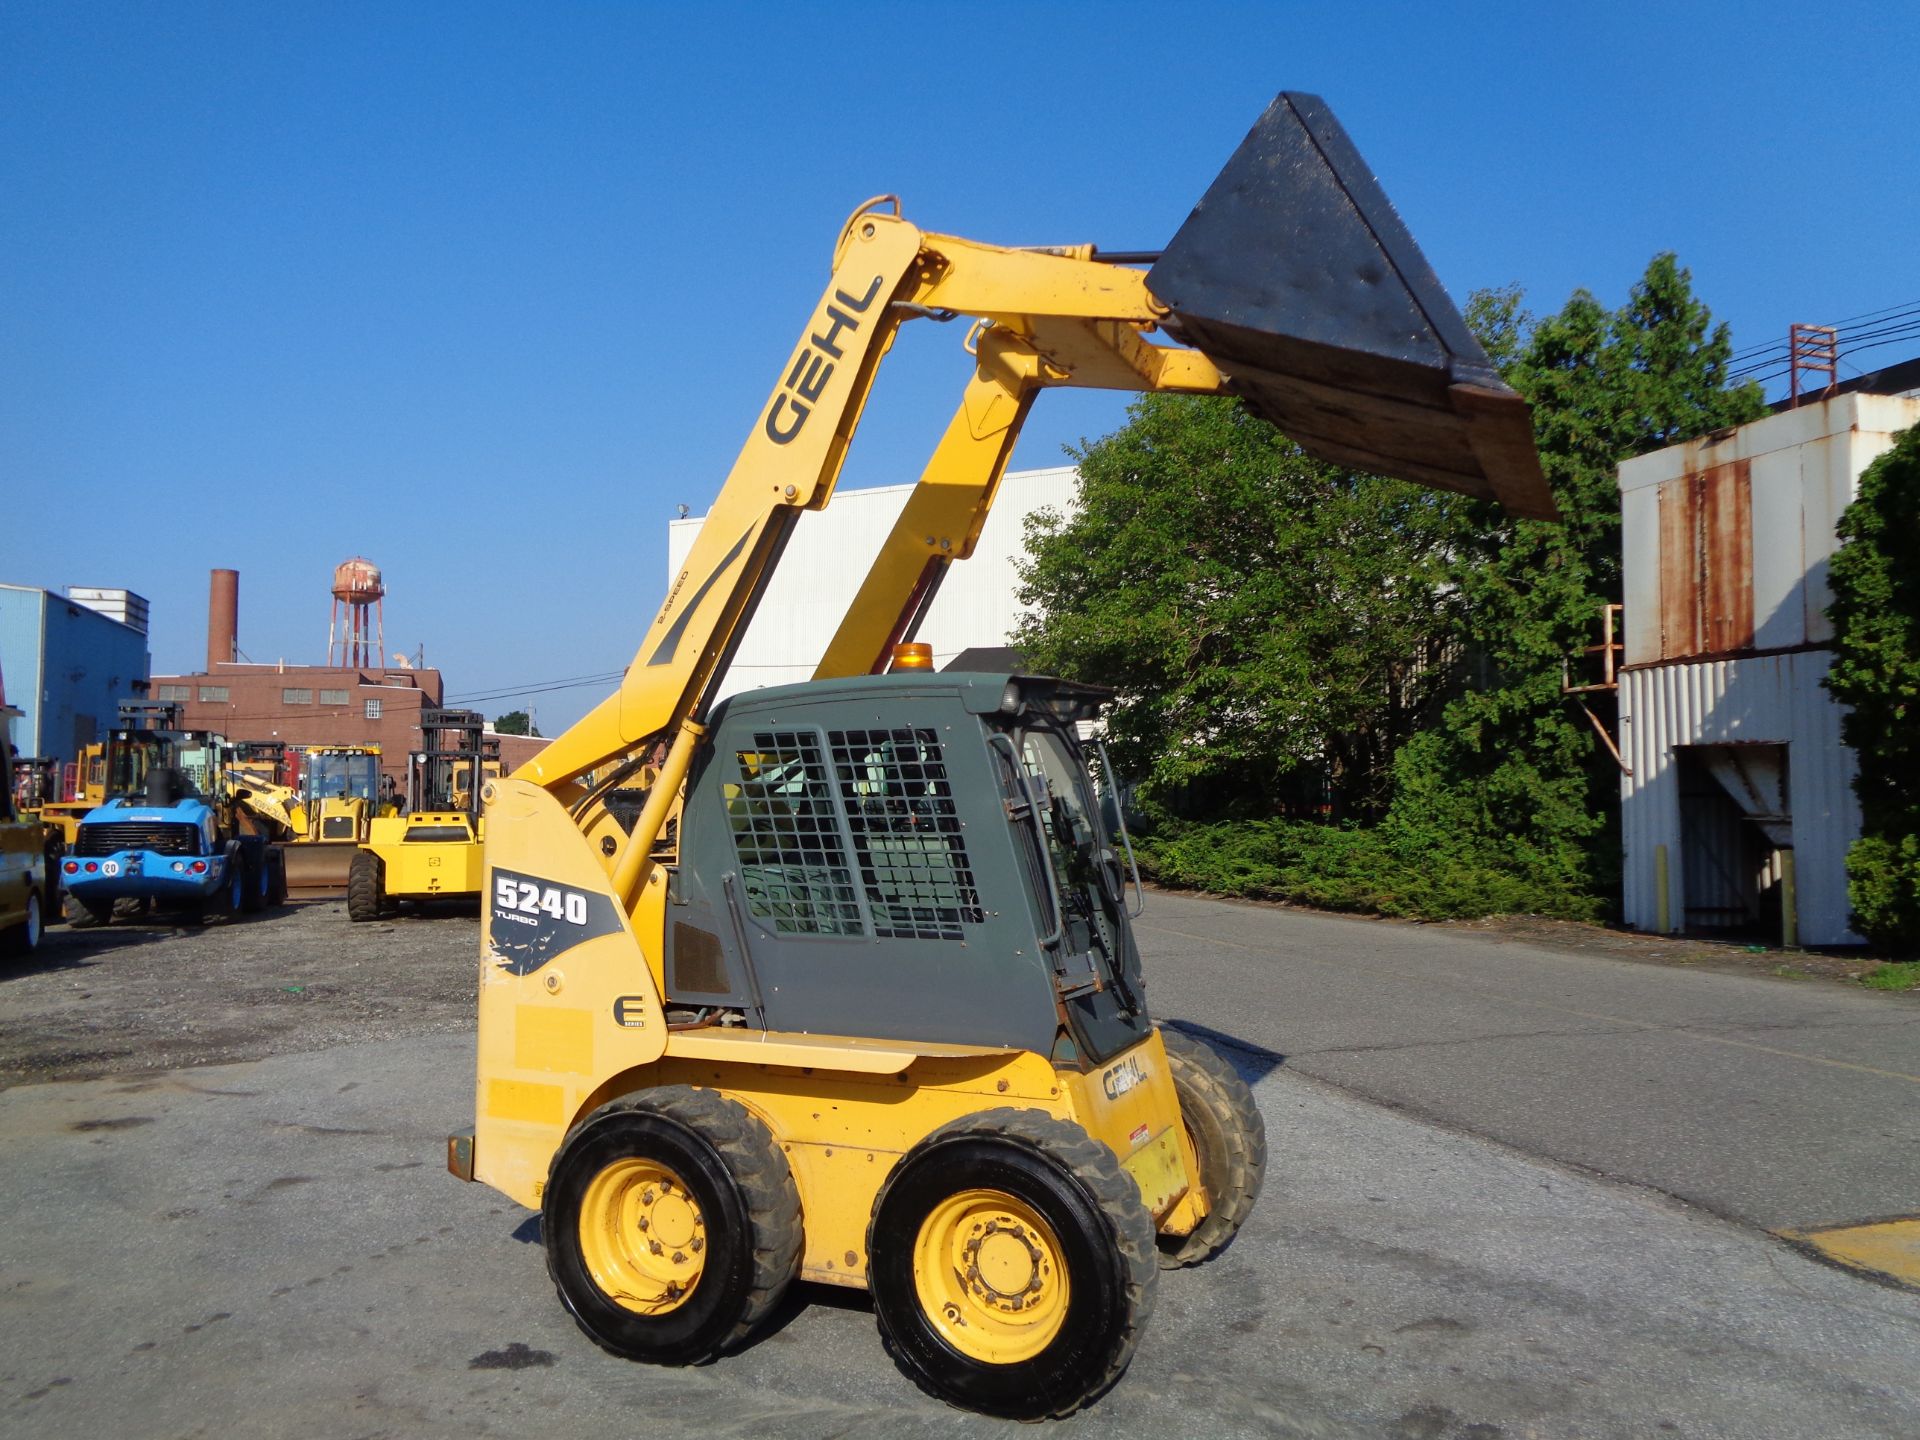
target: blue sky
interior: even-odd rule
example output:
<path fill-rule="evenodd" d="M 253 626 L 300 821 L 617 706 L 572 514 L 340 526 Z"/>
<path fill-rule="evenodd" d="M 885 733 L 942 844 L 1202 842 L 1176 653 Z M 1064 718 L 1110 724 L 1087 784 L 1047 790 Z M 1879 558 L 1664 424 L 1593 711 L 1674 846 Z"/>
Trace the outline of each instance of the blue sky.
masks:
<path fill-rule="evenodd" d="M 425 652 L 457 697 L 624 667 L 663 591 L 666 523 L 679 503 L 705 510 L 817 297 L 840 221 L 867 195 L 897 190 L 916 223 L 988 241 L 1152 248 L 1167 239 L 1276 90 L 1325 95 L 1452 292 L 1517 281 L 1542 311 L 1583 285 L 1615 304 L 1657 250 L 1675 249 L 1740 348 L 1783 339 L 1788 322 L 1835 320 L 1918 299 L 1920 7 L 1777 5 L 527 5 L 4 4 L 0 24 L 0 580 L 128 586 L 151 599 L 156 669 L 198 668 L 210 566 L 241 569 L 241 646 L 253 660 L 321 661 L 331 566 L 363 552 L 387 572 L 387 649 Z M 957 327 L 912 326 L 888 364 L 842 484 L 910 481 L 943 427 L 967 372 Z M 1065 445 L 1119 423 L 1122 397 L 1050 394 L 1034 409 L 1015 466 L 1057 464 Z M 549 733 L 599 698 L 597 686 L 531 696 Z M 1918 342 L 1860 356 L 1862 369 L 1920 352 Z"/>

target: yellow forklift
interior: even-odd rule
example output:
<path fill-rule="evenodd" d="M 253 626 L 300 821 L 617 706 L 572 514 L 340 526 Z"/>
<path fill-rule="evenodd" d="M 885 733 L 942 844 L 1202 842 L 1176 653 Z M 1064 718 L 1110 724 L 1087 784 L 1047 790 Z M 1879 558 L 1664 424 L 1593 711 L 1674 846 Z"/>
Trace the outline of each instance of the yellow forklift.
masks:
<path fill-rule="evenodd" d="M 371 820 L 365 840 L 352 856 L 347 879 L 347 910 L 352 921 L 370 921 L 398 915 L 402 903 L 473 901 L 481 894 L 483 822 L 480 791 L 471 777 L 499 773 L 498 742 L 485 735 L 484 716 L 466 709 L 430 708 L 422 710 L 422 748 L 409 755 L 406 806 L 397 813 L 384 811 Z"/>
<path fill-rule="evenodd" d="M 97 741 L 83 746 L 78 760 L 71 768 L 71 784 L 57 771 L 49 774 L 38 769 L 48 762 L 34 758 L 25 762 L 37 772 L 26 784 L 26 792 L 35 798 L 26 803 L 25 812 L 38 819 L 48 832 L 49 854 L 58 856 L 73 846 L 81 820 L 102 802 L 106 795 L 107 745 Z"/>
<path fill-rule="evenodd" d="M 1202 1263 L 1232 1240 L 1262 1186 L 1266 1135 L 1247 1086 L 1207 1047 L 1154 1021 L 1132 928 L 1127 840 L 1100 813 L 1077 727 L 1100 709 L 1101 692 L 1043 677 L 895 668 L 950 564 L 971 554 L 1030 404 L 1050 386 L 1235 395 L 1314 455 L 1502 502 L 1513 514 L 1552 518 L 1525 403 L 1502 383 L 1337 121 L 1316 97 L 1285 93 L 1269 108 L 1162 253 L 1103 253 L 1091 244 L 1006 248 L 915 228 L 890 196 L 859 207 L 840 234 L 827 284 L 618 690 L 509 778 L 488 783 L 475 1129 L 449 1138 L 448 1168 L 540 1211 L 550 1277 L 584 1334 L 613 1353 L 655 1363 L 697 1364 L 746 1342 L 795 1278 L 868 1290 L 884 1345 L 914 1382 L 953 1405 L 1023 1420 L 1066 1414 L 1096 1398 L 1124 1372 L 1153 1308 L 1157 1267 Z M 827 505 L 881 361 L 903 323 L 963 320 L 971 374 L 958 409 L 810 682 L 715 700 L 715 689 L 800 513 Z"/>

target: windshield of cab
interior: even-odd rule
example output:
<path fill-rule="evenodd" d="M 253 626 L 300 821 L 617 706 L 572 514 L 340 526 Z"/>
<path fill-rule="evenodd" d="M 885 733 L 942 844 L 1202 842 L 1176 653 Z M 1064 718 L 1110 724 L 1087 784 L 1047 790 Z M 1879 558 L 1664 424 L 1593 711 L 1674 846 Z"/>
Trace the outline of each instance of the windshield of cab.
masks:
<path fill-rule="evenodd" d="M 1063 733 L 1048 727 L 1031 727 L 1021 734 L 1021 754 L 1033 787 L 1057 882 L 1065 887 L 1076 883 L 1087 849 L 1105 842 L 1088 789 L 1080 760 Z"/>
<path fill-rule="evenodd" d="M 111 745 L 110 770 L 107 780 L 107 793 L 117 795 L 131 795 L 144 792 L 148 773 L 153 769 L 173 764 L 174 747 L 170 740 L 150 736 L 136 737 L 120 734 Z"/>
<path fill-rule="evenodd" d="M 310 801 L 350 797 L 373 801 L 378 785 L 378 757 L 371 754 L 342 754 L 321 752 L 308 754 L 305 769 L 306 798 Z"/>

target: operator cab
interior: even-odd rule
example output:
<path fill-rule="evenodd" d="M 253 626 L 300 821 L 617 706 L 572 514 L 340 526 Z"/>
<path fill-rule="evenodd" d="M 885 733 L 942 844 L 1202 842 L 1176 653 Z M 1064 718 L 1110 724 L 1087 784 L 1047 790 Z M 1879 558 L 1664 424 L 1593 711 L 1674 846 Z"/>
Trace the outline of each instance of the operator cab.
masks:
<path fill-rule="evenodd" d="M 358 799 L 371 803 L 376 799 L 379 785 L 380 756 L 372 751 L 315 749 L 308 752 L 303 774 L 304 800 L 311 807 L 324 800 Z"/>
<path fill-rule="evenodd" d="M 690 777 L 667 913 L 667 993 L 676 1020 L 895 1040 L 1007 1045 L 1069 1062 L 1102 1060 L 1137 1040 L 1149 1026 L 1126 903 L 1121 848 L 1102 811 L 1076 724 L 1094 718 L 1107 693 L 1040 677 L 908 672 L 787 686 L 736 696 L 714 709 L 708 742 Z"/>

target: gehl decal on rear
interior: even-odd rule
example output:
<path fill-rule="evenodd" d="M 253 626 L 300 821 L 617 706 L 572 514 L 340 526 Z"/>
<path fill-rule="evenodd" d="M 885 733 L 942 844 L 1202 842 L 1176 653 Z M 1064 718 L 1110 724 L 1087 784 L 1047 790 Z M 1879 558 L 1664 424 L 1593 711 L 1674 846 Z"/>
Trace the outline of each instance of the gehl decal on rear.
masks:
<path fill-rule="evenodd" d="M 555 884 L 503 869 L 494 869 L 488 917 L 488 953 L 499 967 L 517 976 L 531 974 L 563 952 L 587 940 L 620 930 L 620 920 L 608 895 Z"/>
<path fill-rule="evenodd" d="M 1136 1055 L 1124 1060 L 1106 1070 L 1102 1076 L 1102 1087 L 1107 1098 L 1116 1100 L 1143 1082 L 1145 1078 L 1144 1066 Z"/>
<path fill-rule="evenodd" d="M 862 323 L 856 316 L 863 316 L 875 299 L 885 277 L 876 274 L 863 296 L 856 298 L 843 289 L 837 289 L 825 312 L 825 334 L 814 332 L 796 356 L 780 391 L 776 395 L 764 421 L 765 434 L 776 444 L 787 445 L 799 435 L 832 376 L 837 362 L 845 357 L 839 341 L 843 332 L 858 333 Z"/>

